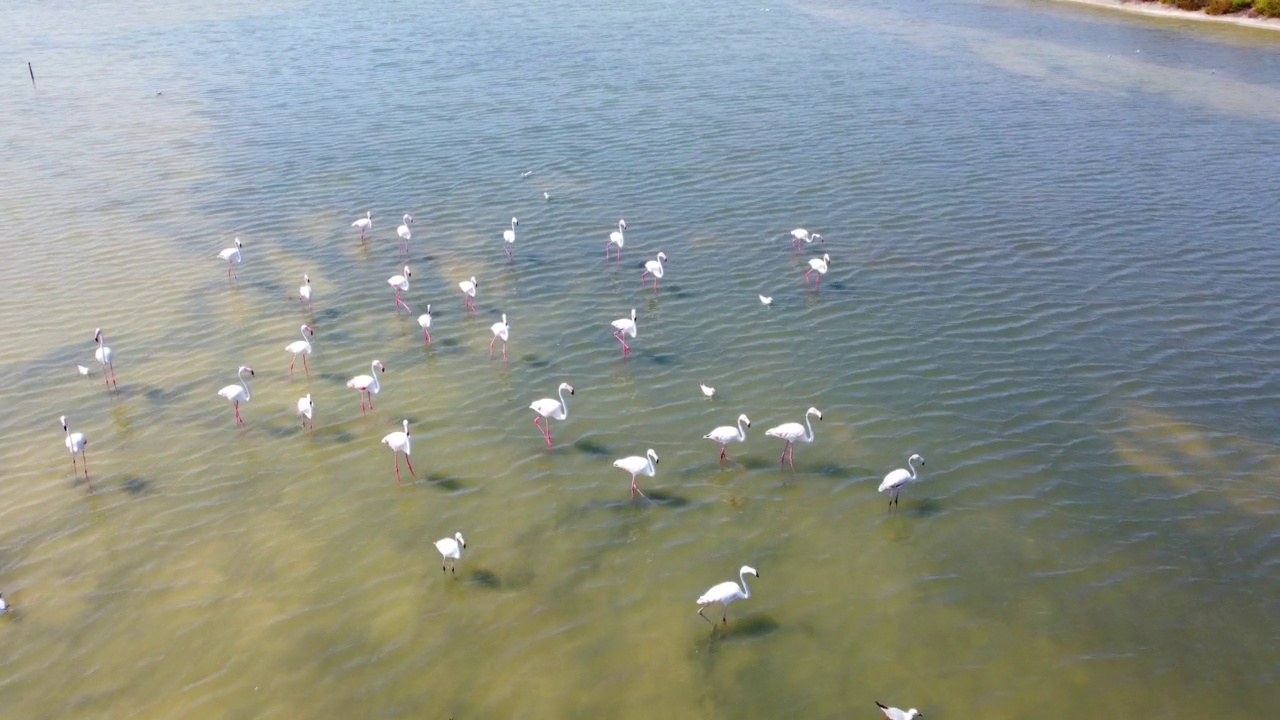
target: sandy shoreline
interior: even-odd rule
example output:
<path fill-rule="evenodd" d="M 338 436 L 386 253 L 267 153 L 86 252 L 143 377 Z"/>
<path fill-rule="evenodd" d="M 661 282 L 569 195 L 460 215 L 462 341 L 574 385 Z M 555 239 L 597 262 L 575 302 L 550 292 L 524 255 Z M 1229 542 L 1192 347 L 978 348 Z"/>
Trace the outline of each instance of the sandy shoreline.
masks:
<path fill-rule="evenodd" d="M 1137 1 L 1117 0 L 1058 0 L 1058 1 L 1106 8 L 1130 13 L 1174 19 L 1215 22 L 1264 29 L 1280 31 L 1280 19 L 1252 17 L 1246 17 L 1238 15 L 1209 15 L 1201 11 L 1186 11 L 1157 3 Z"/>

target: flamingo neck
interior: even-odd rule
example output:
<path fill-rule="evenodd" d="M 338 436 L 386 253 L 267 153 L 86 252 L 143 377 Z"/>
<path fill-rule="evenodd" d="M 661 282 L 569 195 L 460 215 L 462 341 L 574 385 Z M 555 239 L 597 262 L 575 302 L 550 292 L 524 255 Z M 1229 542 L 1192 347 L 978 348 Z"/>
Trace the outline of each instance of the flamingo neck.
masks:
<path fill-rule="evenodd" d="M 737 425 L 738 429 L 739 441 L 745 441 L 745 430 L 743 427 L 743 422 L 741 417 L 739 417 Z"/>
<path fill-rule="evenodd" d="M 806 413 L 806 424 L 808 431 L 807 435 L 803 438 L 802 438 L 804 442 L 812 442 L 814 438 L 813 430 L 811 424 L 810 415 Z"/>
<path fill-rule="evenodd" d="M 561 413 L 567 418 L 567 401 L 563 394 L 565 388 L 561 387 L 558 392 L 559 398 L 561 405 Z"/>
<path fill-rule="evenodd" d="M 372 381 L 370 384 L 369 389 L 376 393 L 380 388 L 380 383 L 377 371 L 377 365 L 376 362 L 371 364 L 371 373 Z"/>
<path fill-rule="evenodd" d="M 238 373 L 239 378 L 245 390 L 245 398 L 247 402 L 250 398 L 250 389 L 243 375 L 244 370 L 240 370 Z"/>
<path fill-rule="evenodd" d="M 917 479 L 917 469 L 914 464 L 915 458 L 913 457 L 908 459 L 908 464 L 911 473 L 911 477 L 913 481 Z"/>
<path fill-rule="evenodd" d="M 743 589 L 743 595 L 744 599 L 749 599 L 750 595 L 749 587 L 745 579 L 746 573 L 740 573 L 740 581 L 742 585 Z"/>

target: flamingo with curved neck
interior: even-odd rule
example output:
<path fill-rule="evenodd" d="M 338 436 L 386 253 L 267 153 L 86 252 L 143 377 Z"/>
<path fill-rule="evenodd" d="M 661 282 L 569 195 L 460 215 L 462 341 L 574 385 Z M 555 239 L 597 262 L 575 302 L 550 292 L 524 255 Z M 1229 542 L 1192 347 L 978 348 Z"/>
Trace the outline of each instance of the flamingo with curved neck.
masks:
<path fill-rule="evenodd" d="M 723 608 L 722 622 L 727 624 L 727 608 L 730 603 L 740 599 L 748 599 L 750 595 L 750 589 L 744 577 L 749 574 L 759 577 L 758 573 L 753 567 L 743 565 L 740 569 L 739 576 L 741 587 L 732 581 L 727 581 L 712 587 L 696 601 L 699 606 L 698 614 L 714 626 L 713 622 L 702 613 L 708 605 L 720 604 Z"/>
<path fill-rule="evenodd" d="M 720 426 L 702 437 L 720 443 L 720 457 L 722 461 L 727 459 L 726 449 L 728 442 L 745 442 L 746 436 L 743 424 L 750 428 L 751 422 L 745 414 L 741 414 L 738 419 L 736 427 L 732 426 Z"/>
<path fill-rule="evenodd" d="M 243 425 L 243 421 L 237 408 L 241 402 L 248 403 L 251 398 L 250 389 L 244 377 L 244 373 L 247 372 L 252 376 L 254 372 L 251 367 L 241 366 L 238 370 L 238 376 L 240 381 L 240 385 L 230 384 L 218 391 L 219 395 L 233 402 L 233 406 L 235 415 L 235 419 L 238 425 Z"/>
<path fill-rule="evenodd" d="M 794 422 L 788 423 L 766 430 L 766 436 L 775 437 L 786 440 L 780 462 L 786 462 L 789 456 L 792 470 L 794 471 L 794 442 L 801 442 L 811 443 L 814 439 L 813 429 L 809 419 L 811 415 L 816 415 L 818 419 L 822 420 L 822 414 L 816 407 L 810 407 L 806 413 L 804 426 Z"/>
<path fill-rule="evenodd" d="M 567 383 L 561 382 L 558 390 L 559 400 L 552 398 L 543 398 L 532 403 L 529 407 L 537 413 L 534 419 L 535 424 L 544 435 L 548 448 L 552 447 L 552 442 L 549 419 L 567 420 L 567 402 L 563 393 L 567 389 L 572 396 L 575 392 L 574 388 Z M 538 422 L 540 418 L 546 419 L 545 427 Z"/>
<path fill-rule="evenodd" d="M 385 366 L 378 360 L 372 360 L 370 375 L 358 375 L 347 382 L 346 386 L 353 389 L 357 389 L 361 394 L 362 416 L 366 414 L 366 397 L 368 409 L 374 409 L 372 397 L 380 391 L 380 382 L 378 376 L 378 371 L 385 372 Z"/>

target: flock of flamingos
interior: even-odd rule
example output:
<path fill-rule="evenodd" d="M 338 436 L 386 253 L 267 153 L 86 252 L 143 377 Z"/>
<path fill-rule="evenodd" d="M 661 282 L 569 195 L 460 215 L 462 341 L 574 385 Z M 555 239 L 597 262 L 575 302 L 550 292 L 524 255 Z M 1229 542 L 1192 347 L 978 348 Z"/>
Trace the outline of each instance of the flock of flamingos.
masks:
<path fill-rule="evenodd" d="M 708 606 L 720 605 L 722 609 L 722 623 L 727 623 L 727 608 L 731 602 L 751 597 L 745 575 L 760 576 L 754 567 L 741 566 L 738 582 L 728 581 L 715 585 L 697 599 L 698 615 L 714 626 L 714 622 L 703 613 Z M 805 414 L 804 423 L 790 422 L 766 430 L 764 435 L 785 441 L 779 462 L 794 469 L 794 444 L 814 442 L 811 418 L 823 419 L 821 411 L 811 406 Z M 565 421 L 569 413 L 565 393 L 575 394 L 570 383 L 560 383 L 556 397 L 536 400 L 529 407 L 548 448 L 553 447 L 551 420 Z M 638 476 L 655 476 L 659 457 L 654 449 L 648 449 L 645 455 L 620 458 L 612 464 L 631 476 L 630 493 L 648 499 L 635 483 Z M 878 490 L 889 495 L 889 505 L 892 510 L 903 487 L 919 479 L 916 465 L 924 466 L 924 458 L 914 453 L 908 460 L 908 469 L 899 468 L 886 475 Z M 372 360 L 369 374 L 352 377 L 345 385 L 360 393 L 362 414 L 374 408 L 373 400 L 381 388 L 378 375 L 386 369 L 379 360 Z M 409 471 L 416 477 L 411 462 L 411 437 L 408 420 L 402 420 L 402 430 L 388 433 L 380 441 L 392 450 L 396 482 L 400 485 L 399 461 L 402 454 Z M 744 442 L 751 420 L 743 413 L 734 425 L 718 426 L 703 437 L 720 445 L 720 461 L 730 460 L 726 449 L 732 442 Z M 243 425 L 239 405 L 250 402 L 251 394 L 245 375 L 254 376 L 254 369 L 242 365 L 238 370 L 239 383 L 224 386 L 217 394 L 232 404 L 236 424 Z M 77 479 L 82 465 L 86 484 L 92 493 L 85 453 L 88 440 L 83 433 L 70 431 L 66 416 L 60 418 Z M 100 327 L 94 333 L 95 355 L 108 388 L 117 387 L 113 354 Z M 292 376 L 299 357 L 308 376 L 307 356 L 311 354 L 313 329 L 307 323 L 300 326 L 301 338 L 283 348 L 293 356 L 289 371 Z M 610 323 L 624 358 L 631 352 L 627 339 L 637 338 L 637 311 L 633 308 L 628 316 Z M 435 542 L 447 569 L 454 571 L 466 544 L 461 532 Z M 400 273 L 387 279 L 398 312 L 401 307 L 412 312 L 400 293 L 409 290 L 412 271 L 406 263 Z M 665 274 L 667 255 L 661 252 L 645 263 L 641 278 L 642 288 L 650 277 L 654 293 Z M 820 258 L 809 259 L 803 281 L 817 290 L 832 261 L 826 253 Z M 242 263 L 244 244 L 238 239 L 216 256 L 227 262 L 227 279 L 237 281 L 236 265 Z M 607 263 L 616 247 L 616 259 L 620 261 L 627 225 L 621 218 L 605 244 Z M 505 313 L 501 321 L 491 325 L 490 358 L 499 339 L 505 361 L 510 329 Z M 296 410 L 304 426 L 314 429 L 315 405 L 309 393 L 296 401 Z M 466 312 L 473 312 L 479 282 L 474 276 L 458 283 Z M 408 256 L 413 216 L 405 214 L 396 230 L 401 256 Z M 822 236 L 798 227 L 789 234 L 796 253 Z M 515 217 L 501 235 L 505 252 L 513 260 L 518 221 Z M 921 715 L 916 709 L 903 710 L 876 703 L 889 720 L 909 720 Z M 359 230 L 362 244 L 374 224 L 371 210 L 350 225 Z M 426 305 L 426 311 L 417 318 L 426 344 L 431 344 L 431 305 Z M 311 309 L 312 289 L 309 275 L 304 274 L 298 299 Z M 0 615 L 10 610 L 0 593 Z M 703 394 L 713 396 L 716 389 L 701 384 Z M 760 294 L 760 302 L 767 307 L 773 299 Z M 80 374 L 87 375 L 90 368 L 78 366 Z"/>

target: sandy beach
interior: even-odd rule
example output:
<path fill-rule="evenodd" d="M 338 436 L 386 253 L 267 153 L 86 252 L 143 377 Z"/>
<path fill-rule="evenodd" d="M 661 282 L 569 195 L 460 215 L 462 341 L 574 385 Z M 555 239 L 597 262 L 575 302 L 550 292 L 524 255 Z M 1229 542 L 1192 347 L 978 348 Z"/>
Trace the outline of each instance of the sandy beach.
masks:
<path fill-rule="evenodd" d="M 1058 0 L 1062 2 L 1100 7 L 1131 13 L 1172 19 L 1202 21 L 1230 24 L 1248 27 L 1280 31 L 1280 19 L 1243 16 L 1239 14 L 1227 15 L 1210 15 L 1200 11 L 1188 11 L 1152 2 L 1117 0 Z"/>

